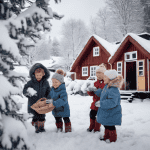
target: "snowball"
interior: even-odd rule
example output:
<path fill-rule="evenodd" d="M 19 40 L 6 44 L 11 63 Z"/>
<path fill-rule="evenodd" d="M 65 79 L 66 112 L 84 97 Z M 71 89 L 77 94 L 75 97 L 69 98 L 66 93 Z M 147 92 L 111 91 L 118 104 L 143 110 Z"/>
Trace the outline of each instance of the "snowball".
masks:
<path fill-rule="evenodd" d="M 27 90 L 28 93 L 32 96 L 37 94 L 37 90 L 36 92 L 33 88 L 29 87 Z"/>

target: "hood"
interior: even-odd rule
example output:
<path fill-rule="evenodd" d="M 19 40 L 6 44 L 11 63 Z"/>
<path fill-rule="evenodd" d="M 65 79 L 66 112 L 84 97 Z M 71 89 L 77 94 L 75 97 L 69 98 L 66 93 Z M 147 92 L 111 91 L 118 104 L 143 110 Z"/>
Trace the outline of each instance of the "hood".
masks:
<path fill-rule="evenodd" d="M 34 73 L 36 69 L 40 68 L 44 69 L 45 74 L 42 79 L 46 79 L 46 80 L 50 77 L 50 73 L 47 68 L 40 63 L 35 63 L 37 64 L 34 64 L 31 68 L 29 72 L 29 74 L 32 80 L 35 80 L 35 74 Z"/>
<path fill-rule="evenodd" d="M 123 76 L 122 75 L 118 75 L 117 78 L 116 78 L 112 80 L 111 79 L 108 85 L 108 87 L 112 86 L 113 87 L 121 88 L 124 81 Z"/>

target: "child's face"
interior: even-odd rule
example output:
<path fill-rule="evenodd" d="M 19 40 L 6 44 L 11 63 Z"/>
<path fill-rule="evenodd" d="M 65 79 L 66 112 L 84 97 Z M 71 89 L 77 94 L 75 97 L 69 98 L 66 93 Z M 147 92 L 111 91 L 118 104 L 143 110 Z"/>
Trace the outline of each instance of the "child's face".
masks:
<path fill-rule="evenodd" d="M 43 73 L 41 72 L 39 73 L 35 73 L 35 78 L 38 80 L 36 81 L 40 81 L 42 79 L 43 75 Z"/>
<path fill-rule="evenodd" d="M 104 84 L 108 84 L 110 82 L 109 78 L 105 75 L 104 76 Z"/>
<path fill-rule="evenodd" d="M 60 81 L 56 79 L 52 79 L 52 86 L 55 88 L 59 87 L 61 84 L 61 82 Z"/>
<path fill-rule="evenodd" d="M 96 72 L 97 79 L 100 80 L 104 79 L 104 73 L 100 72 Z"/>

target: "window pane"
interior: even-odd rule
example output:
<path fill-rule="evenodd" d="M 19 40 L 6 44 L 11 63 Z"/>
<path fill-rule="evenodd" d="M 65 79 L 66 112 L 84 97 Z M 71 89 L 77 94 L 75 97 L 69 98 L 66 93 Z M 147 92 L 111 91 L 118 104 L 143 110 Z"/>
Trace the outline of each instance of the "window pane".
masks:
<path fill-rule="evenodd" d="M 118 72 L 118 74 L 121 74 L 121 72 Z"/>
<path fill-rule="evenodd" d="M 143 67 L 139 67 L 139 70 L 143 70 Z"/>
<path fill-rule="evenodd" d="M 143 66 L 143 62 L 139 62 L 139 66 Z"/>
<path fill-rule="evenodd" d="M 136 58 L 136 53 L 134 53 L 133 55 L 132 53 L 132 58 Z"/>
<path fill-rule="evenodd" d="M 118 71 L 121 71 L 121 68 L 118 68 Z"/>
<path fill-rule="evenodd" d="M 91 70 L 93 70 L 93 67 L 91 67 Z"/>
<path fill-rule="evenodd" d="M 121 63 L 118 63 L 118 67 L 121 67 Z"/>
<path fill-rule="evenodd" d="M 130 59 L 130 55 L 126 55 L 126 59 Z"/>
<path fill-rule="evenodd" d="M 143 71 L 139 71 L 139 74 L 140 76 L 143 75 Z"/>

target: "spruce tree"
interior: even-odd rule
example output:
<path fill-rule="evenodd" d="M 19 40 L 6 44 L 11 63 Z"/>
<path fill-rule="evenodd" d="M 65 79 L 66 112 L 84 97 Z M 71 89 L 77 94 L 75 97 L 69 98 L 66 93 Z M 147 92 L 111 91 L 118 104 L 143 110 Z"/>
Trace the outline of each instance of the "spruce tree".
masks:
<path fill-rule="evenodd" d="M 18 111 L 20 108 L 20 104 L 17 103 L 15 96 L 18 95 L 22 98 L 22 87 L 20 81 L 25 82 L 26 80 L 26 76 L 20 73 L 14 72 L 14 62 L 17 62 L 19 65 L 24 64 L 23 60 L 23 56 L 27 55 L 27 47 L 34 46 L 34 42 L 37 42 L 41 37 L 39 31 L 43 31 L 47 30 L 50 31 L 51 27 L 50 23 L 50 19 L 57 18 L 55 19 L 60 19 L 63 17 L 51 11 L 53 10 L 48 6 L 49 0 L 38 0 L 34 1 L 30 0 L 0 0 L 0 60 L 0 85 L 1 83 L 0 90 L 0 149 L 7 150 L 20 149 L 18 150 L 25 149 L 35 149 L 28 139 L 26 131 L 25 121 L 25 117 L 23 114 L 19 114 Z M 61 0 L 55 0 L 56 4 Z"/>

